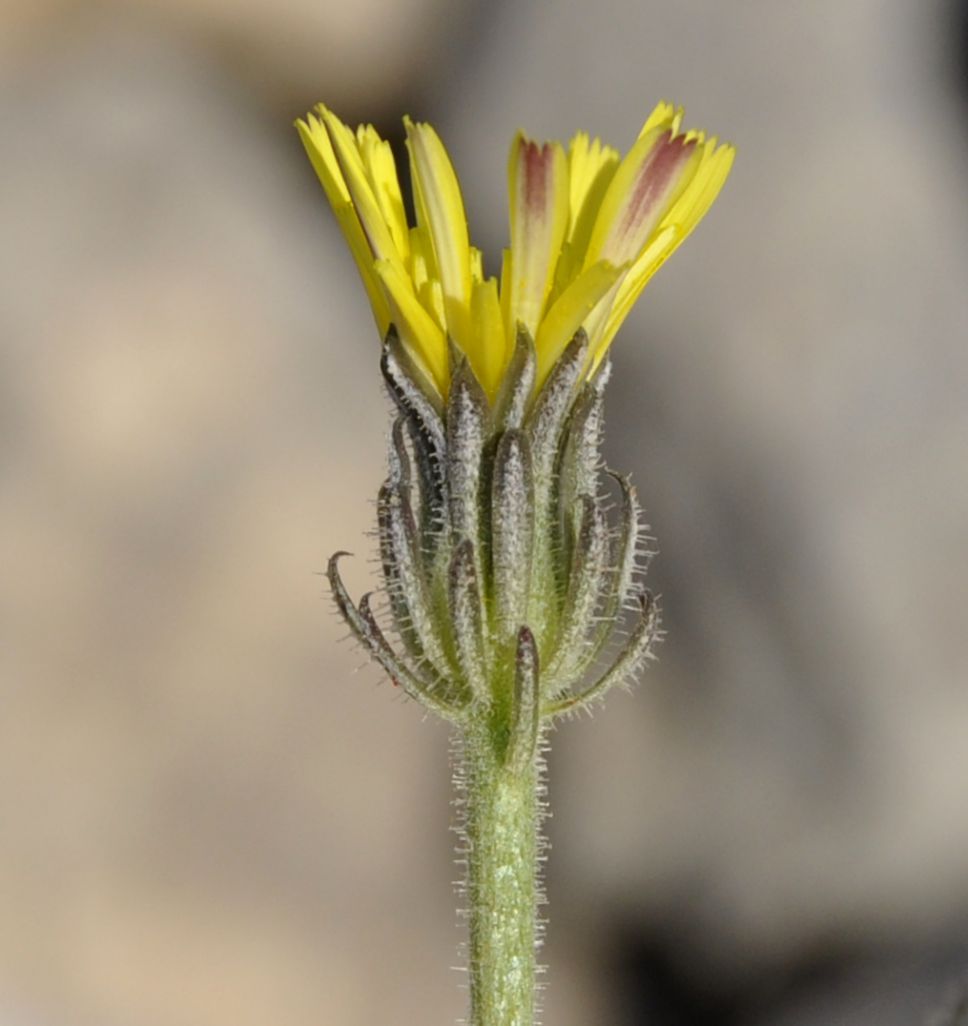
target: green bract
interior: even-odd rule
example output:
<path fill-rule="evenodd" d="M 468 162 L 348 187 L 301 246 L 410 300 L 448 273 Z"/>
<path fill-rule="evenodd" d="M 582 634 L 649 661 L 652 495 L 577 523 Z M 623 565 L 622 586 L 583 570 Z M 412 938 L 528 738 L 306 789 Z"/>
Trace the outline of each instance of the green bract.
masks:
<path fill-rule="evenodd" d="M 520 330 L 510 370 L 492 405 L 465 359 L 453 350 L 450 391 L 443 407 L 391 330 L 384 345 L 381 369 L 398 411 L 389 446 L 389 474 L 378 496 L 380 554 L 394 644 L 376 619 L 368 595 L 354 606 L 339 576 L 337 553 L 330 562 L 329 576 L 340 611 L 363 646 L 409 696 L 457 724 L 486 712 L 492 741 L 502 759 L 531 759 L 543 722 L 587 706 L 614 685 L 628 681 L 648 657 L 657 632 L 657 605 L 637 579 L 647 556 L 646 536 L 634 490 L 626 478 L 611 474 L 620 495 L 619 507 L 606 489 L 600 454 L 603 393 L 608 374 L 607 360 L 589 379 L 583 376 L 589 355 L 586 334 L 579 330 L 534 398 L 535 351 L 529 334 Z"/>

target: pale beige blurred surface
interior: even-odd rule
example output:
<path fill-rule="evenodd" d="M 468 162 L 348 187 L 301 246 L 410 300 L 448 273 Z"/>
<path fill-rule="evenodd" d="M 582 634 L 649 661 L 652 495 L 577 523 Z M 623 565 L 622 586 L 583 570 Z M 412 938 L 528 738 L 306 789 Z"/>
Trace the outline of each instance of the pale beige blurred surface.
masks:
<path fill-rule="evenodd" d="M 454 1021 L 464 1005 L 457 983 L 446 731 L 399 701 L 341 638 L 317 573 L 335 548 L 356 550 L 353 585 L 367 586 L 371 500 L 381 475 L 385 415 L 366 300 L 288 122 L 321 97 L 387 121 L 405 107 L 437 120 L 466 183 L 472 226 L 494 260 L 504 240 L 504 160 L 513 128 L 563 136 L 583 126 L 624 145 L 655 98 L 669 95 L 741 147 L 735 176 L 710 219 L 654 283 L 620 339 L 609 436 L 610 460 L 635 472 L 661 546 L 653 578 L 665 597 L 669 638 L 645 688 L 554 736 L 549 1024 L 608 1023 L 606 941 L 611 922 L 675 921 L 682 950 L 702 953 L 711 973 L 741 975 L 831 938 L 916 936 L 965 921 L 968 904 L 966 597 L 966 244 L 964 111 L 943 91 L 937 25 L 919 5 L 871 0 L 788 9 L 767 3 L 503 5 L 484 17 L 468 5 L 373 3 L 211 6 L 7 4 L 0 83 L 0 333 L 0 1022 L 151 1026 Z"/>

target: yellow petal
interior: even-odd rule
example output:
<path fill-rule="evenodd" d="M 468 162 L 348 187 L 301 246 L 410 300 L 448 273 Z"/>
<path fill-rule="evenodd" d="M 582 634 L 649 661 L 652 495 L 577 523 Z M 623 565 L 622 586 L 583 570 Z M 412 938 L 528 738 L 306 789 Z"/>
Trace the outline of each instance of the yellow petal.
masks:
<path fill-rule="evenodd" d="M 639 139 L 656 129 L 675 131 L 674 125 L 678 124 L 684 113 L 682 107 L 677 108 L 667 101 L 660 101 L 647 118 L 639 134 Z"/>
<path fill-rule="evenodd" d="M 405 263 L 409 260 L 409 229 L 394 158 L 389 143 L 381 139 L 372 125 L 359 127 L 357 134 L 360 151 L 371 186 L 381 212 L 390 232 L 397 250 Z"/>
<path fill-rule="evenodd" d="M 316 117 L 311 114 L 304 120 L 297 120 L 296 126 L 306 151 L 323 187 L 361 275 L 374 315 L 381 338 L 385 336 L 390 322 L 389 307 L 373 267 L 373 254 L 357 215 L 325 127 Z"/>
<path fill-rule="evenodd" d="M 481 250 L 476 247 L 470 246 L 470 265 L 472 285 L 480 282 L 484 279 L 483 266 L 483 254 Z"/>
<path fill-rule="evenodd" d="M 716 146 L 716 139 L 712 138 L 704 144 L 701 164 L 689 185 L 663 218 L 662 225 L 675 224 L 680 230 L 679 242 L 685 239 L 706 213 L 718 195 L 731 169 L 735 154 L 734 148 L 729 145 Z"/>
<path fill-rule="evenodd" d="M 471 309 L 471 317 L 475 335 L 474 353 L 468 354 L 474 371 L 489 397 L 493 398 L 497 391 L 506 362 L 507 348 L 497 280 L 492 277 L 484 281 L 476 282 L 473 289 Z"/>
<path fill-rule="evenodd" d="M 441 140 L 429 125 L 416 123 L 407 118 L 405 122 L 415 195 L 419 195 L 417 206 L 418 222 L 422 219 L 432 241 L 438 272 L 443 290 L 448 329 L 455 342 L 463 349 L 469 334 L 469 308 L 471 284 L 469 241 L 466 217 L 457 177 Z"/>
<path fill-rule="evenodd" d="M 345 183 L 374 257 L 399 262 L 401 258 L 383 212 L 371 186 L 356 137 L 350 129 L 325 107 L 321 105 L 316 109 L 320 111 Z"/>
<path fill-rule="evenodd" d="M 446 325 L 442 291 L 439 280 L 435 275 L 435 266 L 432 253 L 432 246 L 424 228 L 414 227 L 410 231 L 411 267 L 410 275 L 415 293 L 426 312 L 431 315 L 442 332 L 446 332 Z"/>
<path fill-rule="evenodd" d="M 501 274 L 499 292 L 501 304 L 502 314 L 506 337 L 510 338 L 516 336 L 516 327 L 511 320 L 510 302 L 512 261 L 510 248 L 503 248 L 502 253 Z"/>
<path fill-rule="evenodd" d="M 311 113 L 304 119 L 297 119 L 295 125 L 312 164 L 323 186 L 331 205 L 335 207 L 352 202 L 341 172 L 325 127 L 315 115 Z"/>
<path fill-rule="evenodd" d="M 410 271 L 415 287 L 420 286 L 435 276 L 435 268 L 430 243 L 424 228 L 414 227 L 409 230 L 411 259 Z"/>
<path fill-rule="evenodd" d="M 614 263 L 622 263 L 635 260 L 645 247 L 658 223 L 687 186 L 701 159 L 701 151 L 695 138 L 688 142 L 682 137 L 672 137 L 670 131 L 657 126 L 640 137 L 619 166 L 602 201 L 585 257 L 585 266 L 599 259 L 606 259 Z"/>
<path fill-rule="evenodd" d="M 668 226 L 659 232 L 629 269 L 617 291 L 600 337 L 596 343 L 593 355 L 593 370 L 603 358 L 621 324 L 625 320 L 648 281 L 680 243 L 681 239 L 678 229 L 674 226 Z"/>
<path fill-rule="evenodd" d="M 731 146 L 725 145 L 716 149 L 716 139 L 711 139 L 703 144 L 702 159 L 698 169 L 686 188 L 664 217 L 655 236 L 632 266 L 619 288 L 595 355 L 595 366 L 602 359 L 620 326 L 650 279 L 692 231 L 707 211 L 722 188 L 731 167 L 735 152 Z"/>
<path fill-rule="evenodd" d="M 574 216 L 584 205 L 589 194 L 606 170 L 613 171 L 618 165 L 620 157 L 617 151 L 610 147 L 602 144 L 598 138 L 591 140 L 585 132 L 578 132 L 570 141 L 568 155 L 570 202 L 573 218 L 572 224 L 569 230 L 569 239 L 574 236 Z"/>
<path fill-rule="evenodd" d="M 389 261 L 378 261 L 375 265 L 375 270 L 385 289 L 391 310 L 391 319 L 399 331 L 401 339 L 437 386 L 442 395 L 446 395 L 449 378 L 447 343 L 443 332 L 417 299 L 410 279 L 398 265 Z"/>
<path fill-rule="evenodd" d="M 516 322 L 521 322 L 534 337 L 553 281 L 558 258 L 568 225 L 569 212 L 568 167 L 564 151 L 558 142 L 540 145 L 525 138 L 519 133 L 513 142 L 509 162 L 510 226 L 511 234 L 510 316 Z"/>
<path fill-rule="evenodd" d="M 591 141 L 585 133 L 578 133 L 572 140 L 569 150 L 569 164 L 571 216 L 568 238 L 569 263 L 573 265 L 559 270 L 559 280 L 570 280 L 581 267 L 599 208 L 609 184 L 620 162 L 618 151 L 603 145 L 597 138 Z"/>
<path fill-rule="evenodd" d="M 599 261 L 586 270 L 568 286 L 551 308 L 539 327 L 535 342 L 537 357 L 537 388 L 541 386 L 568 343 L 602 299 L 613 287 L 623 273 L 627 270 L 627 266 L 617 267 L 605 261 Z"/>

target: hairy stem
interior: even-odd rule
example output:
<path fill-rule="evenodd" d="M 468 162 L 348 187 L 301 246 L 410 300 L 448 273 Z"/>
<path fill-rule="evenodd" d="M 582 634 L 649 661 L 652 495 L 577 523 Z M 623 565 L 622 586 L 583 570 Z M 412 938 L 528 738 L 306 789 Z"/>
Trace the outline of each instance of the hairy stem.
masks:
<path fill-rule="evenodd" d="M 498 737 L 483 724 L 469 724 L 463 735 L 463 773 L 466 792 L 467 894 L 469 905 L 469 967 L 471 1007 L 469 1026 L 534 1026 L 536 1001 L 536 947 L 538 940 L 537 906 L 540 899 L 538 872 L 540 808 L 540 756 L 536 754 L 522 763 L 506 758 Z"/>

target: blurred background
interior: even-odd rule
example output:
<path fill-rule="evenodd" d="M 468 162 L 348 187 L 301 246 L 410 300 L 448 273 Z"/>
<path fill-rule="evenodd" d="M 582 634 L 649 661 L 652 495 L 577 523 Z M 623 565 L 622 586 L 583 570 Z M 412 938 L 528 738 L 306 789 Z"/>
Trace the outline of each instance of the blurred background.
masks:
<path fill-rule="evenodd" d="M 382 477 L 387 410 L 377 372 L 378 347 L 363 288 L 290 123 L 322 98 L 348 120 L 371 120 L 399 145 L 405 111 L 438 125 L 464 181 L 473 235 L 494 263 L 506 238 L 505 161 L 513 130 L 564 138 L 583 127 L 624 149 L 659 97 L 687 104 L 687 119 L 738 144 L 735 172 L 705 224 L 651 284 L 616 344 L 606 453 L 613 466 L 633 472 L 659 544 L 651 584 L 663 597 L 668 638 L 642 686 L 554 736 L 546 1021 L 553 1026 L 881 1026 L 954 1021 L 959 982 L 968 971 L 968 319 L 968 18 L 964 4 L 926 0 L 494 2 L 427 0 L 126 0 L 4 0 L 0 13 L 0 1018 L 1 1026 L 350 1026 L 455 1022 L 466 1004 L 457 965 L 447 731 L 407 704 L 346 644 L 318 575 L 333 549 L 354 549 L 353 586 L 371 580 L 373 497 Z"/>

